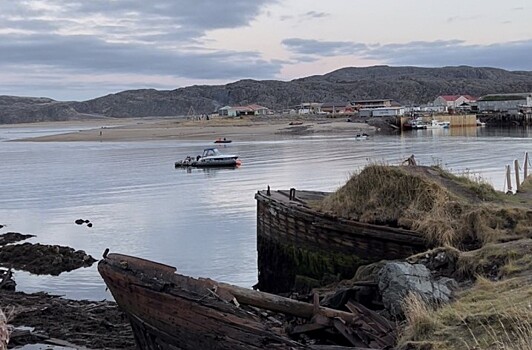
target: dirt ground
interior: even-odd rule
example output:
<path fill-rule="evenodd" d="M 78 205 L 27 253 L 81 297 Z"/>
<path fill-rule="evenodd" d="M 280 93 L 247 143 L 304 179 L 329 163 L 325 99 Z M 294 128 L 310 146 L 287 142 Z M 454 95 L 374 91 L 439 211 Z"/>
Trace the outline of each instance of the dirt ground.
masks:
<path fill-rule="evenodd" d="M 33 329 L 31 334 L 15 329 L 11 336 L 10 347 L 35 343 L 61 344 L 69 345 L 58 340 L 69 342 L 78 347 L 96 348 L 135 349 L 135 344 L 133 334 L 129 323 L 125 316 L 114 302 L 106 301 L 95 302 L 84 300 L 70 300 L 44 293 L 38 293 L 28 294 L 20 292 L 0 291 L 0 304 L 7 315 L 11 325 L 15 327 L 29 327 Z"/>

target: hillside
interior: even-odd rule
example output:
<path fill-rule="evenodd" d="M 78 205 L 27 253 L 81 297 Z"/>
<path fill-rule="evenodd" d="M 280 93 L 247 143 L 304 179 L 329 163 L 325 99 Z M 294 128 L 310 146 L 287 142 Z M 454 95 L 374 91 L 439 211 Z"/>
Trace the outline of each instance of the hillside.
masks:
<path fill-rule="evenodd" d="M 60 102 L 49 99 L 38 98 L 19 98 L 7 96 L 0 96 L 0 123 L 12 123 L 51 120 L 66 120 L 84 117 L 83 114 L 113 117 L 133 117 L 186 115 L 193 106 L 196 113 L 210 113 L 225 105 L 238 105 L 257 103 L 273 109 L 281 109 L 310 101 L 335 102 L 356 99 L 391 98 L 405 104 L 425 103 L 442 94 L 467 94 L 479 96 L 490 93 L 499 93 L 532 91 L 532 72 L 515 72 L 492 68 L 478 68 L 466 66 L 435 68 L 374 66 L 362 68 L 343 68 L 324 75 L 316 75 L 287 82 L 268 80 L 263 81 L 245 80 L 218 86 L 195 86 L 163 91 L 148 89 L 125 91 L 82 102 Z"/>

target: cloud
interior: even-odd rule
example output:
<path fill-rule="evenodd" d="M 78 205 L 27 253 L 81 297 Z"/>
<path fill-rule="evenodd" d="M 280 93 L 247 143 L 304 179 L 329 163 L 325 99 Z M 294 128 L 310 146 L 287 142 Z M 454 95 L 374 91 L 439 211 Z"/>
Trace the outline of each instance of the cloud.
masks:
<path fill-rule="evenodd" d="M 532 40 L 510 42 L 487 45 L 473 45 L 467 44 L 461 41 L 453 40 L 451 41 L 419 42 L 414 42 L 403 44 L 395 44 L 383 45 L 369 50 L 364 53 L 365 58 L 381 60 L 389 64 L 402 65 L 437 66 L 460 65 L 482 66 L 489 67 L 498 67 L 513 70 L 532 70 L 532 62 L 530 59 L 530 52 L 532 52 Z"/>
<path fill-rule="evenodd" d="M 6 35 L 0 36 L 0 66 L 19 66 L 50 68 L 72 72 L 161 74 L 193 79 L 231 79 L 243 77 L 270 78 L 279 72 L 282 64 L 264 60 L 255 52 L 213 51 L 193 51 L 189 52 L 169 49 L 163 49 L 152 45 L 129 43 L 110 43 L 92 36 L 62 36 L 61 35 Z"/>
<path fill-rule="evenodd" d="M 341 55 L 352 55 L 360 58 L 373 60 L 392 65 L 446 66 L 451 65 L 464 65 L 497 67 L 514 70 L 532 70 L 532 61 L 528 55 L 532 50 L 532 40 L 517 41 L 487 45 L 472 45 L 460 40 L 419 41 L 397 44 L 363 44 L 359 43 L 323 41 L 294 38 L 282 40 L 283 45 L 290 51 L 294 53 L 293 59 L 300 62 L 326 57 Z M 306 60 L 301 59 L 304 56 Z"/>
<path fill-rule="evenodd" d="M 68 76 L 103 76 L 123 79 L 127 75 L 179 78 L 183 80 L 224 81 L 245 78 L 267 79 L 276 76 L 282 68 L 282 62 L 262 59 L 259 53 L 247 50 L 211 49 L 207 47 L 206 33 L 211 30 L 247 26 L 269 5 L 279 0 L 235 0 L 228 2 L 216 0 L 196 0 L 193 4 L 186 0 L 159 0 L 154 3 L 141 0 L 26 0 L 22 1 L 3 1 L 0 16 L 0 77 L 12 72 L 18 72 L 19 77 L 33 77 L 33 81 L 22 79 L 29 88 L 41 86 L 41 78 L 48 74 L 50 81 L 69 81 Z M 121 81 L 109 82 L 109 86 L 121 86 Z"/>
<path fill-rule="evenodd" d="M 355 54 L 361 50 L 366 50 L 366 44 L 358 44 L 349 42 L 335 41 L 321 41 L 309 39 L 289 38 L 283 40 L 282 44 L 294 53 L 301 55 L 309 55 L 319 57 Z"/>
<path fill-rule="evenodd" d="M 329 14 L 324 12 L 323 12 L 310 11 L 306 13 L 305 12 L 304 17 L 311 18 L 323 18 L 329 16 Z"/>

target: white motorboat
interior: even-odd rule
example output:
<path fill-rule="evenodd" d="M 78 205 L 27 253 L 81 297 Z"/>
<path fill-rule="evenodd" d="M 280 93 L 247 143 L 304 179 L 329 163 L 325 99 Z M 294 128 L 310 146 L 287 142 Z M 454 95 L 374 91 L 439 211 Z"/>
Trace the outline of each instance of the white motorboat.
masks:
<path fill-rule="evenodd" d="M 428 130 L 429 129 L 433 129 L 448 128 L 450 127 L 450 122 L 446 121 L 444 121 L 432 120 L 430 124 L 427 125 Z"/>
<path fill-rule="evenodd" d="M 241 165 L 241 161 L 238 159 L 238 155 L 223 154 L 216 148 L 205 148 L 201 156 L 197 156 L 196 158 L 188 156 L 182 161 L 175 162 L 175 167 L 232 167 Z"/>
<path fill-rule="evenodd" d="M 355 136 L 355 140 L 364 140 L 368 138 L 369 136 L 368 134 L 364 133 L 360 134 L 358 134 Z"/>

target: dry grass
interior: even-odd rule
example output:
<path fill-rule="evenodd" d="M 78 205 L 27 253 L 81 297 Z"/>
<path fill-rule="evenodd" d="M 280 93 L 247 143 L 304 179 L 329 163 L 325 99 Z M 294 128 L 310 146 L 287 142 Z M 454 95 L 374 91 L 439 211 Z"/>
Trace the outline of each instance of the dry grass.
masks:
<path fill-rule="evenodd" d="M 434 342 L 438 349 L 484 349 L 519 350 L 532 350 L 532 288 L 529 278 L 516 278 L 499 282 L 493 282 L 480 277 L 473 288 L 462 293 L 456 302 L 435 311 L 418 306 L 414 307 L 414 316 L 408 319 L 399 345 L 414 341 Z"/>
<path fill-rule="evenodd" d="M 433 317 L 434 310 L 423 298 L 416 294 L 410 293 L 403 299 L 403 308 L 406 320 L 406 325 L 403 329 L 400 342 L 404 342 L 404 339 L 408 340 L 417 341 L 423 340 L 441 326 L 438 321 L 438 320 Z"/>
<path fill-rule="evenodd" d="M 461 253 L 458 259 L 458 269 L 460 276 L 465 277 L 486 276 L 493 279 L 498 279 L 526 275 L 532 273 L 532 253 L 532 239 L 522 239 L 520 240 L 497 244 L 488 244 L 480 249 L 467 252 Z"/>
<path fill-rule="evenodd" d="M 490 186 L 480 180 L 475 181 L 466 176 L 456 176 L 444 171 L 438 167 L 400 167 L 374 164 L 366 167 L 359 173 L 354 175 L 339 190 L 323 199 L 316 207 L 320 211 L 363 222 L 407 228 L 424 234 L 434 246 L 447 245 L 461 248 L 478 246 L 510 237 L 521 237 L 532 236 L 532 212 L 529 207 L 510 204 Z"/>

